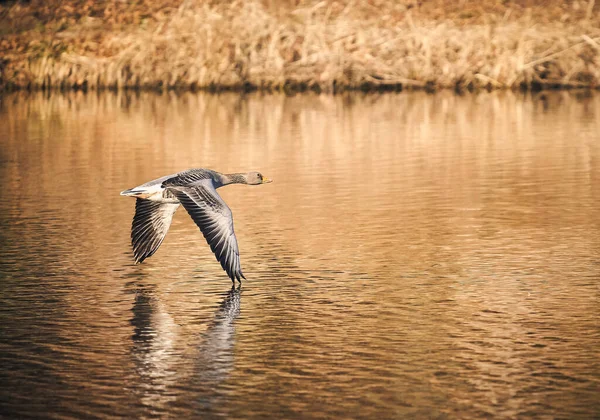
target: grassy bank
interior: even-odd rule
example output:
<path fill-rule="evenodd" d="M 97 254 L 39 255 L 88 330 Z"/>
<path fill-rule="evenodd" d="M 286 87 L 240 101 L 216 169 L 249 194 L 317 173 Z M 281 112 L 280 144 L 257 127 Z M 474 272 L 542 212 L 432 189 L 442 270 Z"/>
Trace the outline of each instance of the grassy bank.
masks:
<path fill-rule="evenodd" d="M 593 1 L 462 0 L 454 2 L 439 0 L 419 2 L 415 0 L 390 1 L 370 0 L 338 1 L 314 1 L 239 0 L 235 2 L 179 0 L 140 0 L 136 2 L 68 0 L 33 0 L 29 2 L 4 3 L 0 8 L 0 87 L 4 89 L 23 88 L 102 89 L 106 88 L 177 89 L 266 89 L 334 91 L 348 89 L 452 88 L 456 89 L 574 87 L 596 87 L 600 85 L 600 5 Z"/>

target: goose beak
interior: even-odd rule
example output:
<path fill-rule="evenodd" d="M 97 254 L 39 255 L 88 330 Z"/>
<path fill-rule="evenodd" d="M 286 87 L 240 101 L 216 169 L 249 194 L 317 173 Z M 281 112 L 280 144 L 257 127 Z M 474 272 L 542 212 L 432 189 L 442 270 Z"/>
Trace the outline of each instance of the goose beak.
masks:
<path fill-rule="evenodd" d="M 270 183 L 274 181 L 272 179 L 264 178 L 262 180 L 262 184 Z"/>

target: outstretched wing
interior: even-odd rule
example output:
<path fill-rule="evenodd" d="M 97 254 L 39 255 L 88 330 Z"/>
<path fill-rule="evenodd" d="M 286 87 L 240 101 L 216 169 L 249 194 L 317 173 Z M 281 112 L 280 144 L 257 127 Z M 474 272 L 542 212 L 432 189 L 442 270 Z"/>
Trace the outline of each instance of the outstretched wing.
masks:
<path fill-rule="evenodd" d="M 140 263 L 155 253 L 163 241 L 167 233 L 171 223 L 173 215 L 179 206 L 177 203 L 160 203 L 149 200 L 136 198 L 136 209 L 132 224 L 131 236 L 134 255 L 136 263 Z"/>
<path fill-rule="evenodd" d="M 188 186 L 166 186 L 174 194 L 188 212 L 203 234 L 208 244 L 223 268 L 232 280 L 245 278 L 241 270 L 238 246 L 233 226 L 232 212 L 216 191 L 210 180 L 204 180 Z"/>

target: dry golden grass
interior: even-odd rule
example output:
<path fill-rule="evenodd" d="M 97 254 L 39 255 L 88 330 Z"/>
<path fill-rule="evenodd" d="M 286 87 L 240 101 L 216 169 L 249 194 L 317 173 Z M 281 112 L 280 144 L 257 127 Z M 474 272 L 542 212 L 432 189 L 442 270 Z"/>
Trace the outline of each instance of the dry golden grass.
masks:
<path fill-rule="evenodd" d="M 465 89 L 478 88 L 597 87 L 600 80 L 600 20 L 594 0 L 565 2 L 470 0 L 451 2 L 432 0 L 428 2 L 363 0 L 345 1 L 299 1 L 239 0 L 232 2 L 183 0 L 141 1 L 134 8 L 113 0 L 96 2 L 70 1 L 44 5 L 53 10 L 33 20 L 38 26 L 32 28 L 31 15 L 41 6 L 33 2 L 26 7 L 18 3 L 0 11 L 3 35 L 0 44 L 0 85 L 7 87 L 54 88 L 253 89 L 312 89 L 323 91 L 350 89 L 446 88 Z M 27 23 L 19 28 L 19 19 Z"/>

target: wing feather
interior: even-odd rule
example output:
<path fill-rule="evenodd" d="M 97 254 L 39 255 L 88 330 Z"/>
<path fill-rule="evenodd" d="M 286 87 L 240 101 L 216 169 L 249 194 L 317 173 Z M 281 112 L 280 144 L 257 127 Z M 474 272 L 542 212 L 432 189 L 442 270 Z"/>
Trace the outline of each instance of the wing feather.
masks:
<path fill-rule="evenodd" d="M 132 224 L 131 237 L 134 254 L 136 263 L 140 263 L 155 253 L 162 243 L 169 229 L 172 219 L 174 213 L 179 206 L 177 203 L 161 203 L 144 199 L 136 198 L 136 209 Z"/>
<path fill-rule="evenodd" d="M 241 270 L 239 251 L 237 241 L 233 227 L 233 217 L 230 209 L 218 194 L 210 180 L 205 180 L 189 186 L 167 186 L 184 207 L 199 228 L 217 259 L 232 281 L 236 279 L 245 278 Z"/>

